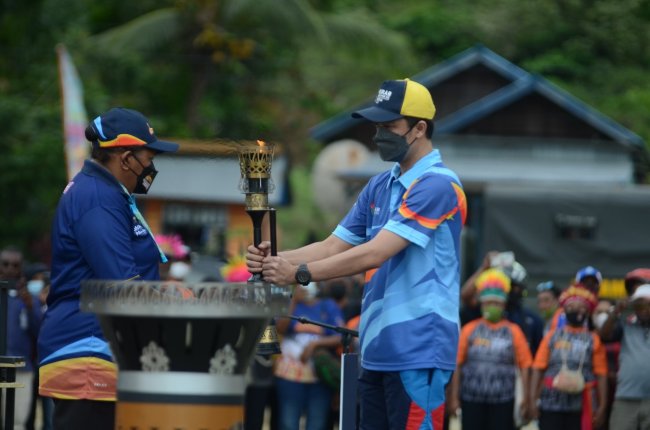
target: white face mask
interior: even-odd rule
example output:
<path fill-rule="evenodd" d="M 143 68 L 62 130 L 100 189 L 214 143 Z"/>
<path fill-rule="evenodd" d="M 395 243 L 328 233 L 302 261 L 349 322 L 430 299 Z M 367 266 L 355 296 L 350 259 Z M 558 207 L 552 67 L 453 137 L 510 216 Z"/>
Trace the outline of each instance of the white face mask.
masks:
<path fill-rule="evenodd" d="M 302 287 L 306 292 L 306 298 L 309 299 L 314 299 L 316 296 L 318 292 L 318 287 L 316 283 L 312 282 L 306 286 L 302 286 Z"/>
<path fill-rule="evenodd" d="M 599 312 L 601 313 L 594 314 L 592 317 L 592 321 L 596 329 L 600 329 L 604 324 L 607 320 L 609 316 L 608 313 L 604 312 Z"/>
<path fill-rule="evenodd" d="M 43 289 L 45 284 L 43 280 L 37 279 L 33 280 L 31 280 L 27 282 L 27 290 L 28 290 L 30 294 L 35 295 L 39 294 L 42 289 Z"/>

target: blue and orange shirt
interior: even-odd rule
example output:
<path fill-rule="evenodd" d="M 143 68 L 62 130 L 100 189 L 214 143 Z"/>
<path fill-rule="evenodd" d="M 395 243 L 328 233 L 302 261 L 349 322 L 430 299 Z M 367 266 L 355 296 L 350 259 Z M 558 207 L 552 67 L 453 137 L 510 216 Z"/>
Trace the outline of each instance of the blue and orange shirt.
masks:
<path fill-rule="evenodd" d="M 82 169 L 66 187 L 58 205 L 52 229 L 52 253 L 51 288 L 47 300 L 48 308 L 45 314 L 38 340 L 38 353 L 40 365 L 40 395 L 65 399 L 115 400 L 116 369 L 111 352 L 95 316 L 80 311 L 80 283 L 87 279 L 120 280 L 135 278 L 142 280 L 158 280 L 159 249 L 147 228 L 133 213 L 130 204 L 132 198 L 110 172 L 95 162 L 87 160 Z"/>
<path fill-rule="evenodd" d="M 398 163 L 393 169 L 373 177 L 362 191 L 354 206 L 334 231 L 334 235 L 355 246 L 373 239 L 383 228 L 409 241 L 410 245 L 384 263 L 376 270 L 366 275 L 360 329 L 362 364 L 368 370 L 389 371 L 435 368 L 446 370 L 455 369 L 459 329 L 459 301 L 460 233 L 466 217 L 466 200 L 460 181 L 455 173 L 444 166 L 438 150 L 433 150 L 402 175 Z"/>

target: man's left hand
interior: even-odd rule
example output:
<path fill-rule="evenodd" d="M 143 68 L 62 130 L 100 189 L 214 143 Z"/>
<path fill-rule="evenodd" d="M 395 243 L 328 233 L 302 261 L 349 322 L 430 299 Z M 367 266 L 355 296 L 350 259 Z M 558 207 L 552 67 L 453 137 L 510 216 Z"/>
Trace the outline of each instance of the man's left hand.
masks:
<path fill-rule="evenodd" d="M 264 281 L 280 285 L 287 285 L 295 283 L 295 276 L 297 269 L 297 267 L 281 257 L 275 256 L 269 256 L 263 259 L 263 270 L 262 272 Z"/>

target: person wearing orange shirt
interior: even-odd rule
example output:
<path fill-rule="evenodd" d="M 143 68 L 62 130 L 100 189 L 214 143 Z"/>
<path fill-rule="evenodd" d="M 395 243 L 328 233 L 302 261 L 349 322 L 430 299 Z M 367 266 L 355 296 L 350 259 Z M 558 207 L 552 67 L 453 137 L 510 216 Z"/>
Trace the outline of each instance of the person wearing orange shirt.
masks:
<path fill-rule="evenodd" d="M 585 323 L 596 306 L 597 302 L 596 296 L 584 287 L 573 285 L 563 292 L 560 298 L 560 303 L 565 313 L 567 324 L 560 328 L 555 328 L 546 334 L 536 354 L 533 366 L 531 388 L 531 408 L 533 417 L 539 416 L 539 430 L 589 430 L 600 427 L 604 422 L 607 392 L 607 367 L 605 347 L 596 333 L 589 331 Z M 597 386 L 597 409 L 592 414 L 592 389 Z"/>
<path fill-rule="evenodd" d="M 500 269 L 487 269 L 477 278 L 476 286 L 483 317 L 466 324 L 461 331 L 457 361 L 457 369 L 452 379 L 451 393 L 448 408 L 450 414 L 455 414 L 459 406 L 462 411 L 461 419 L 463 430 L 510 430 L 515 428 L 513 417 L 515 402 L 515 390 L 517 371 L 520 371 L 524 394 L 528 392 L 528 372 L 533 360 L 524 334 L 517 324 L 504 320 L 504 309 L 510 287 L 510 279 Z M 516 405 L 528 416 L 527 395 L 523 395 L 522 404 Z"/>

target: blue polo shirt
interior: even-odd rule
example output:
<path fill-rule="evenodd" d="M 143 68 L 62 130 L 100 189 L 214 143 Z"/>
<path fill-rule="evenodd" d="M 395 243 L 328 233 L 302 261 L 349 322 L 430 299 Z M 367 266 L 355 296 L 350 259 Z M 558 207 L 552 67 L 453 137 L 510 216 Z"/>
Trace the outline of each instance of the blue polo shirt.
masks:
<path fill-rule="evenodd" d="M 334 235 L 355 246 L 373 239 L 383 228 L 411 242 L 406 248 L 382 264 L 370 277 L 367 273 L 362 306 L 360 334 L 362 366 L 368 370 L 389 371 L 434 368 L 449 370 L 455 369 L 459 327 L 459 301 L 460 235 L 466 216 L 466 201 L 462 186 L 456 174 L 444 166 L 438 150 L 433 150 L 401 176 L 399 163 L 391 170 L 373 177 L 362 191 L 354 206 L 334 231 Z"/>
<path fill-rule="evenodd" d="M 109 280 L 124 280 L 136 277 L 141 280 L 159 280 L 158 264 L 160 256 L 156 243 L 146 227 L 135 217 L 129 205 L 132 198 L 109 171 L 94 161 L 87 160 L 81 172 L 75 176 L 65 189 L 58 205 L 52 227 L 52 254 L 51 287 L 47 300 L 47 308 L 38 340 L 38 352 L 41 369 L 41 394 L 62 398 L 108 399 L 105 388 L 113 384 L 105 381 L 84 381 L 79 376 L 89 368 L 100 369 L 100 379 L 111 379 L 114 366 L 111 353 L 97 319 L 93 314 L 81 312 L 79 306 L 81 281 L 90 279 Z"/>

